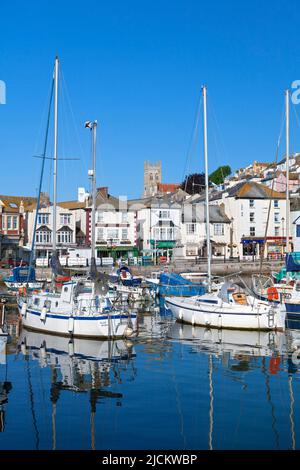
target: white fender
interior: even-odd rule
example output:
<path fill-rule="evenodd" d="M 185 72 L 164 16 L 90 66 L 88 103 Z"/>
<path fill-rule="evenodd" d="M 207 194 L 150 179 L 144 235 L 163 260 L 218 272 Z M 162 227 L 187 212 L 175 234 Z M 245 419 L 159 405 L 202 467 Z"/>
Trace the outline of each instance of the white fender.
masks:
<path fill-rule="evenodd" d="M 69 356 L 74 356 L 74 343 L 71 339 L 71 341 L 69 341 L 68 346 L 68 350 Z"/>
<path fill-rule="evenodd" d="M 73 333 L 74 329 L 74 318 L 72 317 L 70 317 L 68 321 L 68 331 L 69 333 Z"/>
<path fill-rule="evenodd" d="M 193 327 L 195 323 L 195 316 L 196 315 L 192 314 L 192 318 L 191 321 Z"/>
<path fill-rule="evenodd" d="M 180 309 L 179 316 L 179 320 L 183 320 L 183 314 L 181 310 Z"/>
<path fill-rule="evenodd" d="M 45 307 L 43 307 L 41 312 L 40 319 L 41 321 L 45 321 L 46 320 L 47 308 Z"/>
<path fill-rule="evenodd" d="M 27 306 L 27 302 L 23 302 L 21 309 L 21 314 L 24 318 L 26 316 Z"/>

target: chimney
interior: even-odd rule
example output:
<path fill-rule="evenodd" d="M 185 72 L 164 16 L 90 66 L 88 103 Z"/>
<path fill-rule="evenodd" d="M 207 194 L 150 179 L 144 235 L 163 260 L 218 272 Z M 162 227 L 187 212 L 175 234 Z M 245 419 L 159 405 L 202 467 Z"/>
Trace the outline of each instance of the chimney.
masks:
<path fill-rule="evenodd" d="M 101 187 L 97 188 L 97 193 L 100 193 L 103 197 L 107 198 L 108 196 L 108 187 Z"/>

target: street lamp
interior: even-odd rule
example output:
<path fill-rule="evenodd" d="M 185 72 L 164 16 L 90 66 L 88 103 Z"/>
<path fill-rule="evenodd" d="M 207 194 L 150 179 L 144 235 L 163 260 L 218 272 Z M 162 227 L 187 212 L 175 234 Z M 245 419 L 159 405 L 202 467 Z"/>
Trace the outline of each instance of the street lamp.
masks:
<path fill-rule="evenodd" d="M 285 218 L 283 217 L 281 218 L 282 228 L 282 258 L 284 254 L 284 226 Z"/>
<path fill-rule="evenodd" d="M 232 260 L 233 256 L 233 223 L 234 219 L 232 216 L 231 220 L 230 235 L 230 257 Z"/>

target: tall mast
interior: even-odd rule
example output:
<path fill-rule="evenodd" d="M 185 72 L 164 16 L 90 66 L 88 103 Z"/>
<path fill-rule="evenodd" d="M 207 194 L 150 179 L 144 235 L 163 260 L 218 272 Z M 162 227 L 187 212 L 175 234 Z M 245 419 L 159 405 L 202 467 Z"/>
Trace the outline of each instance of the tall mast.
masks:
<path fill-rule="evenodd" d="M 85 128 L 89 128 L 92 132 L 92 156 L 93 164 L 92 169 L 88 173 L 92 180 L 92 201 L 91 222 L 91 260 L 90 267 L 91 267 L 90 271 L 96 270 L 95 253 L 95 243 L 96 239 L 95 228 L 96 201 L 96 144 L 97 124 L 97 120 L 93 121 L 94 122 L 88 121 L 85 122 Z"/>
<path fill-rule="evenodd" d="M 57 154 L 58 132 L 58 76 L 59 60 L 57 56 L 55 60 L 54 83 L 54 155 L 53 178 L 53 242 L 52 240 L 53 254 L 54 254 L 56 250 L 56 233 L 57 225 L 56 220 L 57 198 Z"/>
<path fill-rule="evenodd" d="M 91 254 L 91 258 L 95 258 L 95 225 L 96 193 L 96 137 L 97 125 L 97 121 L 96 119 L 93 123 L 92 131 L 93 131 L 92 143 L 93 163 L 92 187 L 92 218 L 91 231 L 92 229 L 91 238 L 91 247 L 92 251 Z"/>
<path fill-rule="evenodd" d="M 289 190 L 289 90 L 286 90 L 285 94 L 286 116 L 286 253 L 290 253 L 290 223 Z"/>
<path fill-rule="evenodd" d="M 203 112 L 204 134 L 204 148 L 205 170 L 205 189 L 206 211 L 206 225 L 207 247 L 207 258 L 208 292 L 211 292 L 211 253 L 210 230 L 209 207 L 209 193 L 208 170 L 208 165 L 207 142 L 207 110 L 206 95 L 207 91 L 206 86 L 202 86 L 203 100 Z"/>

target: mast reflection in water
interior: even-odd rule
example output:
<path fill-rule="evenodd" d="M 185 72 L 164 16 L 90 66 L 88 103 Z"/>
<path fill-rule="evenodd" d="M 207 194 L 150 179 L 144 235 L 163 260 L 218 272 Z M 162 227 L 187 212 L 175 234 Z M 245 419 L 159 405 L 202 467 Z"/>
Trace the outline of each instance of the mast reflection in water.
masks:
<path fill-rule="evenodd" d="M 284 333 L 213 330 L 175 323 L 169 313 L 156 310 L 139 313 L 139 336 L 132 341 L 93 341 L 50 336 L 23 330 L 19 337 L 17 328 L 5 348 L 6 354 L 0 365 L 1 383 L 5 385 L 5 400 L 0 405 L 5 411 L 5 424 L 0 435 L 1 449 L 243 449 L 299 449 L 300 389 L 298 355 L 300 331 L 288 330 Z"/>

